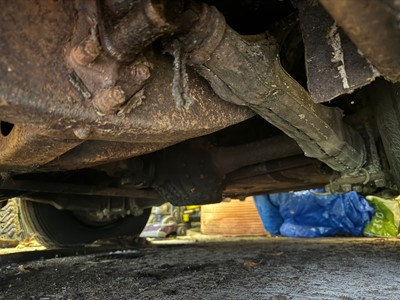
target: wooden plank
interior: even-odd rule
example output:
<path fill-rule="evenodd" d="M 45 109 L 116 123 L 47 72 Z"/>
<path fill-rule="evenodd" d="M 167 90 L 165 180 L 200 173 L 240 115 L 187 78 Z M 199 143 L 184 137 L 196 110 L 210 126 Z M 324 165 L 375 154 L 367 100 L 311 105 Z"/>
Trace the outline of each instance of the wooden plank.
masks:
<path fill-rule="evenodd" d="M 254 236 L 267 235 L 268 233 L 264 228 L 255 205 L 252 197 L 248 197 L 244 201 L 236 200 L 232 200 L 228 202 L 222 202 L 217 204 L 203 205 L 201 209 L 201 233 L 209 235 L 241 236 Z"/>

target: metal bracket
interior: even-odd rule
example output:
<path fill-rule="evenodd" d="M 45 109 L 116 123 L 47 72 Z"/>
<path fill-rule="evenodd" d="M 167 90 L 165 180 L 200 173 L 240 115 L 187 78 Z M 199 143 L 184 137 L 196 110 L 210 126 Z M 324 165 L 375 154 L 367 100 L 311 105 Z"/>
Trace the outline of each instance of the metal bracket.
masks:
<path fill-rule="evenodd" d="M 379 159 L 378 152 L 371 128 L 368 124 L 365 125 L 366 139 L 368 140 L 367 147 L 368 156 L 366 165 L 362 168 L 350 173 L 345 173 L 339 174 L 335 177 L 333 177 L 329 184 L 326 187 L 326 191 L 334 193 L 344 193 L 354 191 L 366 194 L 375 192 L 377 188 L 387 187 L 388 181 L 385 174 L 382 169 Z"/>
<path fill-rule="evenodd" d="M 71 70 L 70 75 L 70 82 L 78 92 L 82 95 L 84 99 L 91 101 L 98 114 L 102 116 L 116 113 L 138 92 L 143 89 L 145 82 L 150 76 L 150 71 L 153 67 L 147 60 L 144 55 L 135 55 L 133 62 L 127 63 L 123 63 L 117 60 L 113 57 L 105 50 L 104 39 L 100 41 L 100 37 L 104 21 L 100 15 L 101 9 L 97 1 L 85 1 L 79 0 L 77 4 L 78 18 L 74 32 L 71 40 L 66 47 L 66 63 Z M 119 115 L 124 116 L 126 112 Z"/>

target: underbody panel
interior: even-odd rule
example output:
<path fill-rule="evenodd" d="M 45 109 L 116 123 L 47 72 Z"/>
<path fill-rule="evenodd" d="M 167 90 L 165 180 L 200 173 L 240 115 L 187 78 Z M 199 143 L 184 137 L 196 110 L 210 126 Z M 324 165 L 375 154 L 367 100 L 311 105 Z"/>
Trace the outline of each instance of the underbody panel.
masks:
<path fill-rule="evenodd" d="M 399 7 L 396 1 L 336 1 L 263 1 L 251 0 L 238 3 L 224 0 L 206 1 L 123 0 L 30 1 L 5 1 L 0 12 L 0 173 L 0 200 L 15 195 L 24 195 L 32 201 L 51 203 L 55 207 L 67 209 L 78 205 L 70 197 L 88 198 L 106 205 L 118 200 L 122 209 L 138 211 L 159 202 L 169 201 L 178 204 L 218 202 L 223 196 L 233 197 L 326 186 L 331 192 L 369 192 L 387 188 L 396 189 L 398 184 L 381 143 L 382 131 L 376 123 L 376 89 L 388 83 L 394 99 L 398 99 L 398 85 L 375 79 L 381 76 L 394 83 L 399 81 Z M 120 201 L 131 197 L 134 201 Z"/>

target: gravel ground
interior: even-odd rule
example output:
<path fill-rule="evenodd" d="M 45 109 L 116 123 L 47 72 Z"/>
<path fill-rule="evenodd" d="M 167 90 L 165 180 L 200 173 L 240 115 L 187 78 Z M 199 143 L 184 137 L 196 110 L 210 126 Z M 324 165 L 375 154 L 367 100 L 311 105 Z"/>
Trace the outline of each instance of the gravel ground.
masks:
<path fill-rule="evenodd" d="M 315 239 L 311 240 L 276 238 L 266 238 L 233 242 L 207 242 L 182 245 L 147 246 L 129 250 L 67 257 L 8 263 L 0 259 L 0 299 L 276 299 L 400 299 L 400 245 L 396 240 L 374 239 Z"/>

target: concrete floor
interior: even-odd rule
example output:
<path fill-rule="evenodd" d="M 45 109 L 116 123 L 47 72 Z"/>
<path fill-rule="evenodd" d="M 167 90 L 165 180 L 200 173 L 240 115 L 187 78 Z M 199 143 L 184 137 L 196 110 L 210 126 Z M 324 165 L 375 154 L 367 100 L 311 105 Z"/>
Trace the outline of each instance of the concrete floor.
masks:
<path fill-rule="evenodd" d="M 367 238 L 353 239 L 338 238 L 318 239 L 296 239 L 263 237 L 234 239 L 230 238 L 216 239 L 195 234 L 188 242 L 182 239 L 161 244 L 137 247 L 124 251 L 109 251 L 92 254 L 52 258 L 58 254 L 43 255 L 46 259 L 33 256 L 26 260 L 6 261 L 0 257 L 0 299 L 276 299 L 400 299 L 400 242 L 395 239 L 371 239 Z"/>

